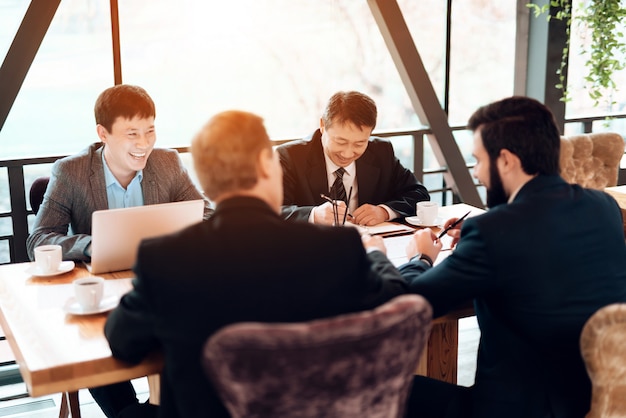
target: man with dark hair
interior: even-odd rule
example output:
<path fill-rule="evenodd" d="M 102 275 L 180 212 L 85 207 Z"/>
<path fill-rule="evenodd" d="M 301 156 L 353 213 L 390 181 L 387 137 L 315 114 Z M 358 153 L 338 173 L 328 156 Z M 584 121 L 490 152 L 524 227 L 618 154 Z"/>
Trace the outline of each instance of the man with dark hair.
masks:
<path fill-rule="evenodd" d="M 229 416 L 201 366 L 202 348 L 209 336 L 225 325 L 241 321 L 286 322 L 304 321 L 373 308 L 407 291 L 406 283 L 384 254 L 384 246 L 380 237 L 365 237 L 367 252 L 356 229 L 312 225 L 302 222 L 286 222 L 280 215 L 282 200 L 282 169 L 260 117 L 247 112 L 229 111 L 214 115 L 194 139 L 191 149 L 198 178 L 207 196 L 216 203 L 215 213 L 209 220 L 172 235 L 146 240 L 140 245 L 135 271 L 134 289 L 126 294 L 106 322 L 105 331 L 114 357 L 133 363 L 138 362 L 153 350 L 161 350 L 165 356 L 165 369 L 162 375 L 159 416 L 168 418 L 223 417 Z M 146 404 L 123 412 L 122 417 L 148 416 L 153 412 Z"/>
<path fill-rule="evenodd" d="M 97 210 L 146 205 L 204 198 L 193 183 L 175 150 L 154 148 L 156 140 L 155 117 L 155 106 L 151 98 L 142 87 L 130 85 L 116 85 L 105 90 L 98 96 L 94 109 L 97 135 L 100 141 L 92 144 L 82 152 L 59 160 L 53 165 L 50 181 L 27 243 L 28 256 L 34 260 L 34 247 L 46 244 L 58 244 L 62 246 L 64 260 L 89 260 L 91 255 L 91 227 L 92 213 Z M 205 199 L 205 218 L 211 213 L 209 200 Z"/>
<path fill-rule="evenodd" d="M 98 96 L 94 109 L 97 135 L 100 140 L 78 154 L 58 160 L 53 166 L 50 180 L 42 203 L 37 214 L 32 231 L 27 240 L 27 248 L 30 259 L 34 259 L 34 247 L 46 244 L 61 244 L 64 260 L 90 260 L 91 254 L 92 212 L 101 210 L 200 199 L 205 199 L 205 219 L 212 211 L 209 202 L 194 185 L 175 150 L 153 148 L 156 140 L 154 101 L 142 87 L 130 85 L 116 85 L 105 90 Z M 129 405 L 137 403 L 135 391 L 130 381 L 89 389 L 107 417 L 112 418 Z"/>
<path fill-rule="evenodd" d="M 362 92 L 336 92 L 330 99 L 320 120 L 320 127 L 310 138 L 281 145 L 277 148 L 284 173 L 284 202 L 283 215 L 288 219 L 306 220 L 319 224 L 334 224 L 333 205 L 324 199 L 321 194 L 340 201 L 338 215 L 341 220 L 347 210 L 349 220 L 361 225 L 372 225 L 396 218 L 416 215 L 416 202 L 430 199 L 427 189 L 418 182 L 412 172 L 404 167 L 395 156 L 391 142 L 370 136 L 377 121 L 377 110 L 374 101 Z"/>
<path fill-rule="evenodd" d="M 431 417 L 519 418 L 536 417 L 568 418 L 584 416 L 590 408 L 591 386 L 579 349 L 580 332 L 587 319 L 600 308 L 608 304 L 626 301 L 626 253 L 620 208 L 607 193 L 566 183 L 559 175 L 560 136 L 552 114 L 548 108 L 534 99 L 523 97 L 512 97 L 479 108 L 470 119 L 469 126 L 474 132 L 475 177 L 487 188 L 488 212 L 465 221 L 451 232 L 456 246 L 455 251 L 433 269 L 432 265 L 443 245 L 429 229 L 417 231 L 406 250 L 411 261 L 399 268 L 409 283 L 411 292 L 423 295 L 432 304 L 435 316 L 440 316 L 466 301 L 473 300 L 481 333 L 474 386 L 467 388 L 417 376 L 412 390 L 408 416 Z"/>

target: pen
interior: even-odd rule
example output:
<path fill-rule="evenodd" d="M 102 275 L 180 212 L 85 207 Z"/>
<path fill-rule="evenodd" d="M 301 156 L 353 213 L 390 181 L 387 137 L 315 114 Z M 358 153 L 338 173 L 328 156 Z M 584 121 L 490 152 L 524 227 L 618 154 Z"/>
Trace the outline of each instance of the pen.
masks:
<path fill-rule="evenodd" d="M 343 221 L 342 225 L 345 225 L 346 219 L 348 212 L 349 203 L 350 201 L 353 188 L 351 186 L 347 198 L 346 207 L 346 211 L 344 214 Z"/>
<path fill-rule="evenodd" d="M 321 197 L 326 200 L 332 204 L 333 213 L 334 221 L 335 225 L 338 225 L 338 220 L 337 205 L 337 201 L 323 194 L 320 194 Z"/>
<path fill-rule="evenodd" d="M 470 214 L 471 210 L 470 210 L 461 217 L 454 222 L 446 228 L 440 232 L 439 236 L 438 234 L 438 239 L 442 238 L 446 233 L 460 223 L 465 218 Z"/>

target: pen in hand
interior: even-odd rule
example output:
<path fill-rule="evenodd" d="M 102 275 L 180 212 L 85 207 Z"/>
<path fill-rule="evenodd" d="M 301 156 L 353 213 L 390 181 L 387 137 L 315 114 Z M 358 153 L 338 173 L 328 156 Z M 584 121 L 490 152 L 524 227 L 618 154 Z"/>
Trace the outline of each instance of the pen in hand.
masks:
<path fill-rule="evenodd" d="M 323 194 L 319 195 L 325 200 L 331 203 L 333 212 L 334 224 L 337 225 L 339 220 L 338 219 L 338 209 L 337 200 L 331 198 Z"/>
<path fill-rule="evenodd" d="M 462 221 L 470 214 L 471 210 L 455 221 L 447 227 L 441 231 L 437 238 L 440 239 L 450 230 L 454 228 L 456 226 Z"/>

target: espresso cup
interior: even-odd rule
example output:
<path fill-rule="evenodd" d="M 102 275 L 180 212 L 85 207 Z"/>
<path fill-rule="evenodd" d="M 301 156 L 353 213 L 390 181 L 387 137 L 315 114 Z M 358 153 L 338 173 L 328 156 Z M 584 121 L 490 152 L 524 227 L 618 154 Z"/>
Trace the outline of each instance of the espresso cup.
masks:
<path fill-rule="evenodd" d="M 105 280 L 101 277 L 91 276 L 93 277 L 86 277 L 77 279 L 73 281 L 73 287 L 76 300 L 84 311 L 92 311 L 98 309 L 102 300 Z"/>
<path fill-rule="evenodd" d="M 58 271 L 62 260 L 62 247 L 59 245 L 43 245 L 35 248 L 34 250 L 35 262 L 38 270 L 43 273 L 46 274 L 54 273 Z"/>
<path fill-rule="evenodd" d="M 416 214 L 422 224 L 426 226 L 430 226 L 434 224 L 437 218 L 439 206 L 437 202 L 427 201 L 421 201 L 416 204 Z"/>

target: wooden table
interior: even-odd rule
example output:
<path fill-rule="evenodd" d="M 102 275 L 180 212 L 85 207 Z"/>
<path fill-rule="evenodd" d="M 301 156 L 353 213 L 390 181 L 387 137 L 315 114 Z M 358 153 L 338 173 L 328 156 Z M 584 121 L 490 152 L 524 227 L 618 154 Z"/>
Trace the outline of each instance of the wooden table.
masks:
<path fill-rule="evenodd" d="M 462 306 L 447 314 L 434 320 L 426 349 L 416 373 L 451 383 L 457 383 L 458 350 L 458 319 L 475 315 L 472 302 L 468 301 L 466 305 Z M 385 238 L 388 258 L 397 266 L 406 262 L 405 247 L 411 237 L 408 235 Z M 484 210 L 465 204 L 456 204 L 440 208 L 439 214 L 444 220 L 454 217 L 459 217 L 471 210 L 470 217 L 484 213 Z M 435 261 L 435 266 L 450 254 L 451 237 L 442 237 L 444 249 Z M 437 233 L 441 228 L 432 228 Z"/>
<path fill-rule="evenodd" d="M 65 274 L 47 278 L 34 277 L 26 272 L 32 263 L 0 265 L 0 324 L 5 332 L 30 395 L 35 397 L 56 393 L 67 393 L 86 388 L 147 376 L 158 375 L 163 367 L 163 358 L 156 352 L 137 365 L 130 365 L 113 358 L 103 331 L 107 313 L 87 316 L 76 316 L 65 313 L 63 307 L 72 294 L 71 282 L 77 278 L 91 275 L 88 271 L 80 266 Z M 458 318 L 473 315 L 473 309 L 464 307 L 434 321 L 424 361 L 420 367 L 420 373 L 450 382 L 456 382 L 458 343 Z M 131 270 L 100 275 L 106 279 L 105 294 L 120 296 L 130 290 Z M 390 259 L 397 265 L 406 261 L 404 249 L 410 236 L 385 238 Z M 483 211 L 464 204 L 441 207 L 441 217 L 459 216 L 472 209 L 472 216 Z M 158 399 L 158 379 L 151 379 L 151 399 Z M 444 257 L 450 251 L 443 251 L 437 260 Z"/>
<path fill-rule="evenodd" d="M 605 189 L 605 191 L 613 197 L 614 197 L 621 209 L 622 213 L 623 220 L 624 226 L 624 232 L 626 236 L 626 185 L 621 186 L 611 187 Z"/>
<path fill-rule="evenodd" d="M 103 331 L 107 313 L 85 316 L 76 316 L 65 313 L 63 306 L 73 294 L 71 283 L 76 278 L 90 276 L 88 271 L 80 266 L 65 274 L 46 278 L 30 276 L 26 271 L 33 263 L 0 265 L 0 324 L 5 332 L 29 394 L 34 397 L 56 393 L 74 392 L 80 389 L 129 380 L 143 376 L 158 375 L 163 368 L 163 360 L 159 353 L 150 356 L 138 365 L 130 365 L 113 358 Z M 130 281 L 131 271 L 99 275 L 105 278 L 105 295 L 119 297 L 132 288 Z"/>

